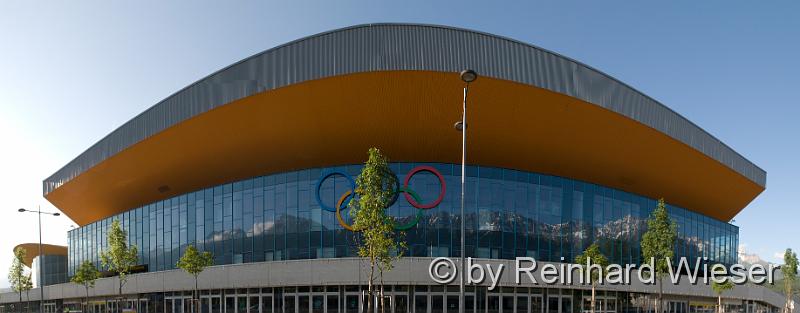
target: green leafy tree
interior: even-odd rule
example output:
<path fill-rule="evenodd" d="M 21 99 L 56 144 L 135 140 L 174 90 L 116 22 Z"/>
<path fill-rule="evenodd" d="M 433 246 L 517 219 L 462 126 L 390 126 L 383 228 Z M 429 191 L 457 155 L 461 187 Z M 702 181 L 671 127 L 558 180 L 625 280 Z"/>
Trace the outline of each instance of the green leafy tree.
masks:
<path fill-rule="evenodd" d="M 658 203 L 656 208 L 648 219 L 647 223 L 648 227 L 641 240 L 641 249 L 645 262 L 654 259 L 653 270 L 655 273 L 659 288 L 658 303 L 657 301 L 656 312 L 661 312 L 663 303 L 663 277 L 669 273 L 668 259 L 672 259 L 674 255 L 673 249 L 677 235 L 677 225 L 669 216 L 666 207 L 664 199 L 658 199 Z"/>
<path fill-rule="evenodd" d="M 718 298 L 718 313 L 724 313 L 724 307 L 722 303 L 722 294 L 725 292 L 734 288 L 734 285 L 730 279 L 726 279 L 721 283 L 712 280 L 712 286 L 711 284 L 712 289 Z M 722 266 L 725 266 L 718 264 L 711 268 Z"/>
<path fill-rule="evenodd" d="M 784 308 L 785 312 L 790 313 L 792 310 L 791 301 L 792 303 L 792 295 L 793 291 L 792 288 L 795 283 L 797 279 L 798 269 L 798 261 L 796 253 L 789 248 L 785 250 L 784 257 L 784 264 L 781 269 L 783 275 L 784 285 L 784 293 L 787 297 L 786 303 Z"/>
<path fill-rule="evenodd" d="M 581 254 L 576 257 L 575 261 L 583 267 L 584 271 L 590 273 L 591 289 L 591 313 L 595 313 L 596 287 L 600 279 L 601 272 L 597 271 L 590 271 L 590 266 L 595 265 L 599 265 L 604 270 L 609 264 L 608 260 L 602 253 L 597 243 L 593 243 L 588 247 Z"/>
<path fill-rule="evenodd" d="M 137 261 L 138 250 L 136 246 L 132 245 L 129 247 L 127 243 L 127 233 L 121 228 L 119 220 L 114 219 L 108 231 L 107 236 L 108 248 L 100 254 L 102 264 L 110 271 L 118 274 L 118 293 L 120 300 L 124 301 L 122 291 L 128 275 Z M 120 305 L 116 305 L 120 313 L 123 308 L 122 301 L 120 301 Z"/>
<path fill-rule="evenodd" d="M 376 269 L 381 271 L 390 269 L 400 250 L 399 237 L 394 228 L 394 220 L 386 213 L 386 209 L 391 203 L 392 199 L 396 192 L 397 178 L 389 168 L 387 158 L 376 148 L 370 148 L 368 154 L 368 159 L 356 181 L 356 196 L 348 204 L 353 222 L 353 229 L 361 233 L 358 245 L 358 256 L 368 259 L 370 268 L 368 280 L 368 297 L 367 310 L 371 313 L 375 291 L 374 286 Z M 383 295 L 380 301 L 383 305 Z"/>
<path fill-rule="evenodd" d="M 393 237 L 389 239 L 394 241 L 395 246 L 389 249 L 391 253 L 380 255 L 378 259 L 377 267 L 379 272 L 379 281 L 380 287 L 379 294 L 381 301 L 381 312 L 384 312 L 385 306 L 384 285 L 384 272 L 391 271 L 394 267 L 394 262 L 401 258 L 402 258 L 404 252 L 407 248 L 407 243 L 401 238 L 405 238 L 403 233 L 395 233 Z"/>
<path fill-rule="evenodd" d="M 29 312 L 31 311 L 30 292 L 30 291 L 33 287 L 31 273 L 27 274 L 29 275 L 24 275 L 21 284 L 22 290 L 26 293 L 27 311 Z"/>
<path fill-rule="evenodd" d="M 12 264 L 9 270 L 8 279 L 11 285 L 12 290 L 18 293 L 19 297 L 19 301 L 18 312 L 21 313 L 22 311 L 22 295 L 24 288 L 25 273 L 25 269 L 24 260 L 26 256 L 26 250 L 20 247 L 19 247 L 14 250 L 14 257 L 12 261 Z"/>
<path fill-rule="evenodd" d="M 193 298 L 195 308 L 199 308 L 197 301 L 198 291 L 198 277 L 200 273 L 204 271 L 205 268 L 213 264 L 213 259 L 211 253 L 205 252 L 200 253 L 193 244 L 186 248 L 186 250 L 177 263 L 177 267 L 182 269 L 194 277 L 195 284 Z"/>
<path fill-rule="evenodd" d="M 86 294 L 84 305 L 84 312 L 88 312 L 88 304 L 89 288 L 93 288 L 96 280 L 100 277 L 100 273 L 93 263 L 88 260 L 84 260 L 81 264 L 71 279 L 71 282 L 77 284 L 84 286 Z"/>

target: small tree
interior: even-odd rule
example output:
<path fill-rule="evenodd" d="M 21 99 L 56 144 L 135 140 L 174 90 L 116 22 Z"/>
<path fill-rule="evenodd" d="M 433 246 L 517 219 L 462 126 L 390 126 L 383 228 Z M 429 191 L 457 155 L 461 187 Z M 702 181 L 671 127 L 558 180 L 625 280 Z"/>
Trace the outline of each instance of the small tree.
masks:
<path fill-rule="evenodd" d="M 108 249 L 101 252 L 100 256 L 102 264 L 110 271 L 118 274 L 118 294 L 121 301 L 123 297 L 122 289 L 127 280 L 127 276 L 131 271 L 132 267 L 136 265 L 138 252 L 137 247 L 133 245 L 128 248 L 127 239 L 127 233 L 121 228 L 119 220 L 115 219 L 112 223 L 107 235 Z M 117 305 L 119 312 L 122 312 L 122 301 Z"/>
<path fill-rule="evenodd" d="M 604 270 L 608 265 L 608 260 L 601 252 L 597 243 L 593 243 L 583 251 L 583 253 L 576 257 L 576 263 L 581 265 L 583 267 L 584 271 L 590 273 L 591 287 L 591 313 L 595 313 L 596 286 L 600 279 L 601 272 L 592 272 L 589 267 L 596 264 L 599 265 Z"/>
<path fill-rule="evenodd" d="M 30 294 L 29 294 L 31 289 L 33 288 L 32 277 L 31 278 L 32 273 L 28 273 L 30 274 L 23 276 L 22 285 L 22 290 L 24 290 L 26 295 L 27 309 L 28 312 L 32 311 L 31 310 Z"/>
<path fill-rule="evenodd" d="M 656 312 L 661 313 L 663 301 L 663 278 L 669 271 L 668 259 L 672 259 L 674 255 L 673 249 L 677 235 L 677 225 L 668 215 L 664 199 L 658 199 L 658 203 L 656 208 L 647 221 L 648 229 L 644 234 L 641 241 L 641 249 L 645 262 L 654 258 L 653 270 L 658 281 L 659 289 L 658 301 L 656 307 Z"/>
<path fill-rule="evenodd" d="M 717 294 L 718 298 L 718 313 L 724 313 L 724 308 L 722 302 L 722 293 L 723 293 L 734 288 L 734 285 L 730 279 L 726 279 L 724 282 L 720 283 L 712 280 L 712 290 Z M 720 265 L 714 265 L 717 266 L 722 266 Z"/>
<path fill-rule="evenodd" d="M 100 278 L 100 273 L 93 263 L 88 260 L 84 260 L 80 266 L 71 279 L 71 282 L 77 284 L 84 286 L 86 294 L 84 305 L 84 312 L 88 312 L 88 306 L 89 288 L 93 288 L 95 284 L 96 279 Z"/>
<path fill-rule="evenodd" d="M 391 203 L 392 199 L 396 192 L 395 187 L 398 180 L 389 167 L 387 158 L 376 148 L 370 148 L 368 154 L 368 159 L 356 181 L 355 197 L 348 204 L 353 222 L 353 229 L 360 232 L 361 237 L 358 246 L 358 256 L 368 259 L 370 267 L 368 282 L 368 297 L 367 310 L 371 313 L 374 296 L 375 269 L 384 270 L 391 268 L 393 260 L 392 253 L 397 253 L 400 249 L 395 232 L 393 219 L 384 211 Z"/>
<path fill-rule="evenodd" d="M 14 250 L 14 257 L 12 261 L 12 264 L 9 270 L 8 279 L 11 285 L 12 290 L 18 293 L 19 297 L 19 303 L 18 312 L 21 313 L 22 311 L 22 294 L 24 286 L 25 275 L 24 273 L 25 269 L 24 260 L 26 256 L 26 250 L 20 247 L 19 247 Z"/>
<path fill-rule="evenodd" d="M 381 301 L 381 312 L 384 312 L 385 305 L 384 286 L 384 273 L 393 269 L 394 267 L 394 262 L 401 258 L 407 248 L 407 244 L 402 238 L 404 234 L 396 232 L 394 237 L 389 240 L 394 240 L 396 245 L 389 253 L 378 257 L 377 267 L 379 271 L 379 278 L 380 288 L 379 293 Z M 395 254 L 390 252 L 395 251 Z"/>
<path fill-rule="evenodd" d="M 193 276 L 195 282 L 193 298 L 194 306 L 198 308 L 197 298 L 198 294 L 198 277 L 200 273 L 204 271 L 205 268 L 213 264 L 213 259 L 211 253 L 205 252 L 200 253 L 193 244 L 186 248 L 186 250 L 177 263 L 177 267 L 182 269 Z"/>
<path fill-rule="evenodd" d="M 782 273 L 784 277 L 784 286 L 785 294 L 787 298 L 784 310 L 787 313 L 791 313 L 792 309 L 792 288 L 794 284 L 797 279 L 798 267 L 798 261 L 796 253 L 789 248 L 785 250 L 784 257 L 784 264 L 781 268 Z"/>

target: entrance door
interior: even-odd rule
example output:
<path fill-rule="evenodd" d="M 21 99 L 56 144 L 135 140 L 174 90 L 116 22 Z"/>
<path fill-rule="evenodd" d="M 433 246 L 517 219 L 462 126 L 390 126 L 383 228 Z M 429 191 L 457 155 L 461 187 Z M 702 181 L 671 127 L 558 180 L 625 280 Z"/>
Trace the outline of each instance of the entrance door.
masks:
<path fill-rule="evenodd" d="M 219 295 L 213 295 L 209 296 L 201 296 L 201 313 L 222 313 L 221 298 Z"/>
<path fill-rule="evenodd" d="M 533 295 L 535 296 L 531 296 L 530 301 L 531 313 L 544 313 L 544 309 L 543 296 L 541 295 Z"/>
<path fill-rule="evenodd" d="M 357 291 L 346 291 L 344 295 L 344 313 L 359 313 L 361 309 L 361 304 L 359 298 L 361 297 Z M 424 312 L 427 313 L 427 311 Z"/>
<path fill-rule="evenodd" d="M 165 298 L 166 306 L 166 313 L 192 313 L 191 308 L 191 297 L 178 297 L 176 298 Z"/>
<path fill-rule="evenodd" d="M 286 294 L 286 292 L 283 296 L 283 313 L 296 313 L 296 298 L 294 294 Z"/>
<path fill-rule="evenodd" d="M 572 300 L 571 296 L 557 295 L 549 295 L 547 305 L 547 313 L 570 313 L 572 310 Z"/>
<path fill-rule="evenodd" d="M 499 313 L 500 311 L 500 304 L 501 298 L 502 297 L 497 294 L 489 294 L 487 298 L 487 312 L 490 313 Z"/>
<path fill-rule="evenodd" d="M 146 313 L 150 311 L 148 311 L 149 307 L 149 303 L 147 299 L 140 299 L 139 302 L 139 308 L 137 312 Z"/>
<path fill-rule="evenodd" d="M 224 313 L 258 313 L 260 304 L 259 303 L 259 297 L 255 296 L 250 297 L 243 295 L 226 295 L 224 309 Z M 214 313 L 214 309 L 216 302 L 219 298 L 215 297 L 211 299 L 211 312 Z"/>
<path fill-rule="evenodd" d="M 247 313 L 248 307 L 248 297 L 243 295 L 239 295 L 241 296 L 237 296 L 236 311 L 235 313 Z"/>
<path fill-rule="evenodd" d="M 396 294 L 398 295 L 394 295 L 393 308 L 393 312 L 396 313 L 405 313 L 409 312 L 408 299 L 407 295 L 401 294 Z"/>

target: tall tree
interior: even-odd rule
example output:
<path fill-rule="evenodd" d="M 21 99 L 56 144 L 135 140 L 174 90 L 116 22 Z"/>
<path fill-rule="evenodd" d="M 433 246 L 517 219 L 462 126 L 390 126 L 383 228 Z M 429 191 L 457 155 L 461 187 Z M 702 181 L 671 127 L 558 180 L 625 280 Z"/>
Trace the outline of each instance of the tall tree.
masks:
<path fill-rule="evenodd" d="M 394 267 L 394 262 L 403 257 L 403 255 L 407 248 L 407 244 L 404 239 L 404 233 L 400 232 L 396 232 L 394 237 L 389 240 L 394 240 L 395 247 L 391 248 L 390 253 L 379 256 L 377 266 L 379 273 L 379 294 L 381 301 L 381 312 L 384 312 L 385 308 L 384 281 L 384 272 L 391 271 Z"/>
<path fill-rule="evenodd" d="M 128 246 L 127 239 L 127 233 L 121 228 L 119 220 L 114 219 L 108 231 L 107 236 L 108 246 L 106 250 L 102 251 L 100 255 L 102 264 L 110 271 L 118 274 L 118 293 L 120 301 L 117 307 L 118 311 L 122 312 L 124 300 L 122 291 L 123 287 L 127 280 L 127 276 L 137 261 L 138 250 L 135 245 Z"/>
<path fill-rule="evenodd" d="M 654 259 L 653 270 L 658 281 L 659 289 L 659 294 L 656 308 L 658 313 L 662 312 L 663 298 L 663 277 L 669 273 L 668 259 L 672 259 L 674 255 L 674 247 L 677 234 L 677 224 L 669 217 L 664 200 L 663 198 L 658 200 L 657 207 L 650 216 L 647 222 L 648 227 L 641 240 L 641 250 L 646 263 L 651 259 Z"/>
<path fill-rule="evenodd" d="M 595 264 L 600 266 L 604 272 L 609 263 L 606 257 L 601 252 L 597 243 L 594 243 L 586 248 L 581 254 L 577 256 L 575 262 L 583 267 L 585 273 L 589 273 L 591 284 L 591 313 L 595 313 L 596 290 L 596 286 L 599 281 L 601 276 L 601 272 L 595 271 L 590 271 L 590 267 Z"/>
<path fill-rule="evenodd" d="M 177 267 L 182 269 L 193 276 L 195 282 L 193 298 L 194 307 L 199 309 L 198 302 L 198 277 L 200 273 L 204 271 L 205 268 L 213 264 L 213 259 L 211 253 L 205 252 L 200 253 L 195 247 L 194 245 L 189 245 L 177 263 Z"/>
<path fill-rule="evenodd" d="M 12 261 L 12 264 L 9 270 L 8 279 L 10 283 L 13 290 L 18 293 L 19 299 L 18 312 L 21 313 L 22 311 L 22 294 L 24 286 L 25 274 L 25 269 L 24 260 L 26 256 L 26 250 L 20 247 L 19 247 L 14 250 L 14 257 Z"/>
<path fill-rule="evenodd" d="M 367 308 L 368 312 L 373 312 L 375 270 L 388 269 L 393 261 L 392 253 L 398 253 L 400 247 L 394 227 L 394 221 L 385 211 L 390 204 L 396 192 L 397 178 L 389 168 L 387 158 L 381 154 L 380 150 L 376 148 L 370 148 L 368 154 L 368 159 L 356 181 L 355 197 L 348 204 L 353 222 L 353 229 L 361 233 L 358 245 L 358 256 L 368 259 L 370 268 L 368 280 L 368 299 Z"/>
<path fill-rule="evenodd" d="M 797 279 L 798 269 L 798 261 L 796 253 L 789 248 L 785 250 L 784 257 L 784 265 L 780 267 L 783 275 L 785 294 L 787 298 L 784 309 L 786 313 L 791 313 L 793 308 L 791 304 L 792 302 L 792 287 Z"/>
<path fill-rule="evenodd" d="M 89 288 L 93 288 L 96 280 L 100 277 L 100 273 L 93 263 L 88 260 L 84 260 L 81 264 L 71 279 L 71 282 L 77 284 L 84 286 L 86 294 L 84 301 L 84 312 L 88 312 L 88 304 Z"/>
<path fill-rule="evenodd" d="M 32 273 L 27 274 L 29 275 L 24 275 L 23 277 L 22 284 L 21 286 L 23 291 L 26 293 L 27 311 L 30 312 L 31 310 L 30 291 L 33 287 L 32 277 Z"/>
<path fill-rule="evenodd" d="M 718 313 L 724 313 L 724 308 L 722 302 L 722 294 L 726 291 L 733 289 L 734 285 L 730 279 L 726 279 L 724 282 L 720 283 L 712 280 L 712 290 L 717 294 L 718 298 Z M 715 265 L 715 267 L 721 266 L 723 265 Z M 713 266 L 712 269 L 713 271 Z"/>

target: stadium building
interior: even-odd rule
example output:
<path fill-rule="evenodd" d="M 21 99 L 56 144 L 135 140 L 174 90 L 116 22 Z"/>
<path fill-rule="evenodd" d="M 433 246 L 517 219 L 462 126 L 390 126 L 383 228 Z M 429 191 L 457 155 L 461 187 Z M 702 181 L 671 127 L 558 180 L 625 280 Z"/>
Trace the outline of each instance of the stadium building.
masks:
<path fill-rule="evenodd" d="M 336 204 L 349 195 L 370 147 L 378 147 L 392 160 L 391 167 L 405 187 L 389 210 L 408 241 L 408 252 L 385 277 L 390 312 L 458 312 L 458 285 L 437 285 L 427 273 L 433 257 L 460 255 L 460 189 L 461 135 L 452 125 L 462 117 L 462 69 L 473 69 L 481 76 L 469 86 L 466 186 L 466 256 L 497 263 L 513 263 L 514 257 L 525 256 L 544 262 L 568 262 L 595 241 L 612 263 L 641 263 L 640 240 L 658 198 L 666 199 L 671 217 L 678 223 L 677 257 L 705 257 L 708 263 L 737 263 L 738 227 L 729 222 L 766 188 L 766 172 L 683 116 L 620 81 L 579 62 L 529 44 L 489 34 L 440 26 L 399 24 L 371 24 L 340 29 L 293 41 L 244 59 L 174 93 L 106 136 L 42 182 L 45 197 L 80 226 L 68 233 L 67 277 L 86 259 L 101 267 L 99 255 L 106 245 L 106 231 L 113 220 L 119 220 L 139 251 L 137 271 L 124 286 L 125 299 L 116 297 L 116 277 L 102 278 L 89 293 L 90 313 L 116 312 L 117 308 L 152 313 L 190 313 L 194 280 L 175 265 L 188 244 L 213 254 L 215 264 L 200 275 L 202 313 L 357 312 L 364 309 L 365 263 L 356 257 L 348 215 Z M 588 310 L 587 286 L 518 284 L 508 280 L 492 291 L 484 285 L 467 287 L 465 310 L 469 312 L 567 313 Z M 596 312 L 653 313 L 656 285 L 600 286 Z M 666 285 L 666 313 L 713 313 L 717 300 L 709 285 Z M 779 311 L 784 297 L 759 286 L 738 286 L 724 296 L 727 312 L 758 313 Z M 61 279 L 45 286 L 45 312 L 81 311 L 85 290 Z M 15 310 L 17 294 L 5 292 L 0 299 L 4 312 Z M 30 292 L 33 309 L 38 308 L 38 292 Z"/>
<path fill-rule="evenodd" d="M 41 255 L 38 243 L 24 243 L 16 246 L 13 250 L 22 249 L 26 251 L 26 255 L 22 263 L 31 269 L 30 273 L 31 275 L 33 287 L 45 286 L 50 285 L 64 283 L 68 282 L 67 269 L 68 260 L 67 255 L 68 250 L 66 246 L 62 246 L 46 244 L 42 244 Z M 44 280 L 39 275 L 39 267 L 44 266 Z"/>

